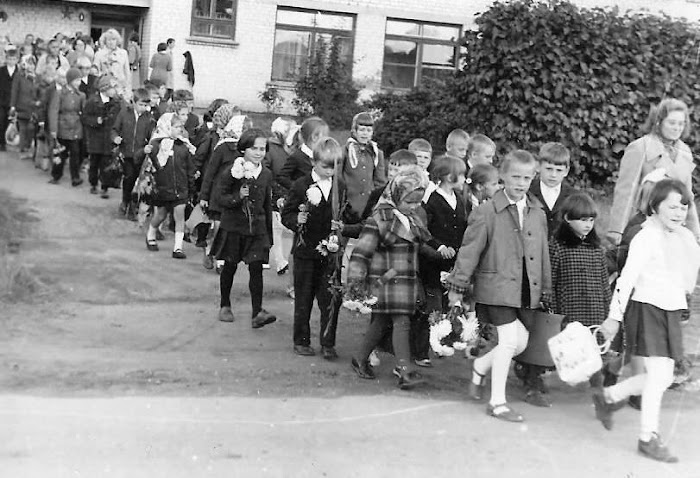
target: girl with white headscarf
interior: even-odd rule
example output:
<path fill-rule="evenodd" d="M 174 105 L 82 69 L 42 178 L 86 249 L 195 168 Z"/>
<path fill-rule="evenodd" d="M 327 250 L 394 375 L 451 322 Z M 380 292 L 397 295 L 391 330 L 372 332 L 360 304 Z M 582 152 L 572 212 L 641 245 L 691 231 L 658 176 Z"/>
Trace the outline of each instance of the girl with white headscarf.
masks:
<path fill-rule="evenodd" d="M 183 248 L 185 217 L 185 207 L 194 194 L 194 175 L 195 171 L 192 159 L 196 148 L 183 137 L 184 126 L 182 121 L 175 113 L 166 113 L 160 117 L 153 137 L 150 143 L 152 149 L 148 156 L 154 168 L 154 189 L 151 202 L 155 210 L 147 231 L 146 243 L 148 251 L 158 251 L 158 245 L 156 239 L 158 227 L 165 219 L 168 213 L 172 213 L 175 220 L 175 238 L 172 257 L 178 259 L 186 258 Z"/>

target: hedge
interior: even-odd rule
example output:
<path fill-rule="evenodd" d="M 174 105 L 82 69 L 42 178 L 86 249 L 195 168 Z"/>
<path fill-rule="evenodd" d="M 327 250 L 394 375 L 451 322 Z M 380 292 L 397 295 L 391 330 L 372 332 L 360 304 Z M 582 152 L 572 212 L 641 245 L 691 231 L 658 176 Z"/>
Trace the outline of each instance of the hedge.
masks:
<path fill-rule="evenodd" d="M 440 84 L 433 83 L 405 94 L 378 94 L 368 106 L 381 109 L 384 115 L 376 127 L 376 138 L 388 152 L 403 147 L 414 137 L 427 137 L 437 150 L 443 148 L 445 136 L 455 127 L 486 134 L 498 144 L 501 156 L 508 148 L 519 147 L 535 152 L 544 141 L 560 141 L 571 149 L 574 160 L 574 180 L 581 186 L 599 185 L 614 180 L 621 152 L 628 143 L 640 135 L 651 105 L 666 97 L 679 98 L 691 106 L 700 92 L 700 70 L 698 66 L 698 31 L 686 20 L 654 15 L 621 13 L 616 9 L 584 9 L 564 1 L 540 2 L 522 0 L 505 3 L 497 2 L 476 18 L 477 30 L 465 32 L 462 44 L 465 48 L 463 69 Z M 691 148 L 700 143 L 700 130 L 695 130 L 687 140 Z M 691 123 L 698 124 L 700 112 L 691 109 Z"/>

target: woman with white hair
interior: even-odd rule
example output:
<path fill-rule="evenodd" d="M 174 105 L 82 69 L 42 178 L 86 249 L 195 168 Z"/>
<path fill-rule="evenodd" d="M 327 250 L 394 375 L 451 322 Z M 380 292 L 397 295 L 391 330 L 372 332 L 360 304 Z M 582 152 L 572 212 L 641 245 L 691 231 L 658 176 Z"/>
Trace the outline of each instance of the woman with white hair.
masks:
<path fill-rule="evenodd" d="M 132 90 L 131 75 L 128 53 L 122 46 L 123 40 L 120 34 L 114 29 L 109 29 L 102 34 L 99 41 L 101 48 L 95 53 L 94 64 L 98 70 L 99 75 L 103 75 L 109 73 L 116 79 L 117 85 L 117 93 L 126 99 L 130 99 Z"/>

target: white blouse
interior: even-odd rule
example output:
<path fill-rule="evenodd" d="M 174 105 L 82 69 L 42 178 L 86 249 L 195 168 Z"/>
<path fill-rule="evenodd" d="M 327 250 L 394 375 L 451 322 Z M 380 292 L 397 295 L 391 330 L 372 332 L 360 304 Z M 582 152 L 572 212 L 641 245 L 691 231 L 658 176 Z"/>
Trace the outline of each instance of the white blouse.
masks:
<path fill-rule="evenodd" d="M 609 318 L 622 322 L 629 299 L 639 302 L 650 304 L 667 311 L 687 309 L 686 295 L 694 290 L 700 266 L 700 249 L 691 231 L 684 227 L 671 231 L 666 230 L 657 218 L 651 217 L 642 225 L 642 229 L 631 241 L 627 261 L 617 282 L 610 307 Z"/>

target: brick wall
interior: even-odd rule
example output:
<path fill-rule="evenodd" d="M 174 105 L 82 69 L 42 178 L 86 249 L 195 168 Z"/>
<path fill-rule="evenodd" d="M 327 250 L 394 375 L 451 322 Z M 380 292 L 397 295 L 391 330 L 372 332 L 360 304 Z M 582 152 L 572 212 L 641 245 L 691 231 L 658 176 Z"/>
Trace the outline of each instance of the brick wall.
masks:
<path fill-rule="evenodd" d="M 8 20 L 0 25 L 0 35 L 8 35 L 13 43 L 22 43 L 26 34 L 31 33 L 37 37 L 50 38 L 59 32 L 72 35 L 77 31 L 89 34 L 90 18 L 89 10 L 85 8 L 80 9 L 86 14 L 82 23 L 78 18 L 78 8 L 73 7 L 70 17 L 64 15 L 62 4 L 54 1 L 28 0 L 6 0 L 0 3 L 0 9 L 6 12 Z"/>

